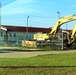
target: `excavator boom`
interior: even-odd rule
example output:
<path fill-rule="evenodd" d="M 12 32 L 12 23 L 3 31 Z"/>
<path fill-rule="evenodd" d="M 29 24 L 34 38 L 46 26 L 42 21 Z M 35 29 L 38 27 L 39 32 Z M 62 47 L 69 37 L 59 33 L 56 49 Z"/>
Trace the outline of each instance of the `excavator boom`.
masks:
<path fill-rule="evenodd" d="M 74 27 L 71 33 L 71 36 L 70 36 L 68 44 L 69 44 L 73 43 L 75 39 L 76 27 L 76 22 L 74 26 Z"/>
<path fill-rule="evenodd" d="M 69 15 L 71 16 L 66 16 L 59 19 L 54 26 L 49 34 L 54 34 L 54 36 L 57 32 L 59 27 L 63 24 L 71 21 L 76 20 L 76 15 Z"/>

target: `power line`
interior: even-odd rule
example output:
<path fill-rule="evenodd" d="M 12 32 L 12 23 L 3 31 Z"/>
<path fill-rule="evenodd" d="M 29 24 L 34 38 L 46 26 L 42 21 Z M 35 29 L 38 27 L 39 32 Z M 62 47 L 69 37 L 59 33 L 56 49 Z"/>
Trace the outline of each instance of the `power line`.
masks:
<path fill-rule="evenodd" d="M 51 16 L 41 16 L 33 15 L 29 15 L 32 17 L 43 18 L 57 18 L 59 17 Z"/>
<path fill-rule="evenodd" d="M 41 22 L 37 21 L 29 20 L 29 23 L 35 24 L 33 23 L 37 24 L 35 23 L 40 24 L 49 24 L 51 22 Z M 12 20 L 8 19 L 10 22 L 18 22 L 25 23 L 25 20 L 20 20 L 16 19 L 14 20 L 10 19 Z M 6 22 L 7 22 L 7 21 L 6 20 Z"/>
<path fill-rule="evenodd" d="M 37 23 L 46 24 L 46 23 L 34 21 L 30 21 L 30 22 Z"/>
<path fill-rule="evenodd" d="M 22 15 L 28 16 L 29 15 L 31 17 L 43 18 L 58 18 L 58 16 L 50 16 L 44 15 L 46 16 L 38 15 L 34 15 L 28 14 L 24 14 Z"/>

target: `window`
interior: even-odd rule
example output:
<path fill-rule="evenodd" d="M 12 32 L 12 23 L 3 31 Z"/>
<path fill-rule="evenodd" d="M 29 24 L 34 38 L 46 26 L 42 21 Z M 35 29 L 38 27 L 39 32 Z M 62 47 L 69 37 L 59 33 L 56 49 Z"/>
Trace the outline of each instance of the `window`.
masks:
<path fill-rule="evenodd" d="M 10 33 L 10 37 L 12 37 L 12 33 Z"/>
<path fill-rule="evenodd" d="M 16 37 L 16 33 L 14 33 L 14 37 Z"/>
<path fill-rule="evenodd" d="M 3 32 L 1 32 L 1 36 L 3 36 Z"/>

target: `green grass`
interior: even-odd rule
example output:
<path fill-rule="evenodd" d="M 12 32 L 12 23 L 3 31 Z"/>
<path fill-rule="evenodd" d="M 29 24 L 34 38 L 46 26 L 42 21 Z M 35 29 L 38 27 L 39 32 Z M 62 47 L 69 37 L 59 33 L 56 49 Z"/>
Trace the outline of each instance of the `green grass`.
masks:
<path fill-rule="evenodd" d="M 0 58 L 0 66 L 76 66 L 76 53 L 66 53 L 64 54 L 56 54 L 42 55 L 38 56 L 29 58 Z"/>
<path fill-rule="evenodd" d="M 0 66 L 24 66 L 26 67 L 24 68 L 20 68 L 12 67 L 14 68 L 9 67 L 5 68 L 0 68 L 0 75 L 76 75 L 76 53 L 67 53 L 63 54 L 54 54 L 44 55 L 40 55 L 35 57 L 27 58 L 0 58 Z M 31 67 L 32 68 L 28 68 L 25 66 L 31 66 Z M 47 67 L 38 67 L 40 66 L 49 66 Z M 33 68 L 32 66 L 36 66 L 36 68 Z M 54 67 L 51 67 L 52 66 Z"/>
<path fill-rule="evenodd" d="M 73 68 L 0 68 L 0 75 L 76 75 L 76 68 L 71 69 Z"/>

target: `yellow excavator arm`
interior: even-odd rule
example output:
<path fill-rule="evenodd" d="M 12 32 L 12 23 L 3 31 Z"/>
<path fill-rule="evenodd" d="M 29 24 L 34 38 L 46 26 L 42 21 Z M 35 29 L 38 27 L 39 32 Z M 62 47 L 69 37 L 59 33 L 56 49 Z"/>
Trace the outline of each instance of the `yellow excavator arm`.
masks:
<path fill-rule="evenodd" d="M 71 21 L 76 20 L 76 15 L 69 15 L 71 16 L 66 16 L 59 19 L 54 26 L 49 34 L 54 34 L 54 36 L 57 32 L 59 27 L 63 24 Z"/>
<path fill-rule="evenodd" d="M 73 43 L 75 39 L 76 27 L 76 22 L 74 26 L 74 27 L 71 33 L 68 44 L 69 44 Z"/>
<path fill-rule="evenodd" d="M 48 36 L 45 32 L 45 34 L 41 33 L 38 33 L 34 35 L 34 40 L 39 40 L 37 39 L 42 40 L 49 39 L 51 34 L 56 35 L 57 32 L 59 27 L 63 24 L 71 21 L 76 20 L 76 15 L 68 15 L 70 16 L 66 16 L 59 19 L 54 26 L 51 31 L 50 33 L 49 31 Z"/>

